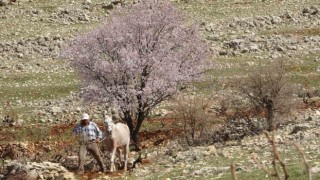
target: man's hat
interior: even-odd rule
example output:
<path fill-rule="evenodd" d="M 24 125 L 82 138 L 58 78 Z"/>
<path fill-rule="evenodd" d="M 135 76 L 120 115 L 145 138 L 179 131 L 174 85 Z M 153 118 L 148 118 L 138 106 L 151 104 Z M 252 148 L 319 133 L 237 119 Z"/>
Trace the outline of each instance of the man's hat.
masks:
<path fill-rule="evenodd" d="M 81 120 L 89 120 L 89 115 L 87 113 L 83 113 L 82 116 Z"/>

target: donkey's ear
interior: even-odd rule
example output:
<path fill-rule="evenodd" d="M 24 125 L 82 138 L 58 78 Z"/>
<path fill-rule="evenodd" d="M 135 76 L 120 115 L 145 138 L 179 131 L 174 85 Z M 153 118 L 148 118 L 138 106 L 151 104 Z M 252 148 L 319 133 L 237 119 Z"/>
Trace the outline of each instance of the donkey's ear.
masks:
<path fill-rule="evenodd" d="M 112 117 L 108 115 L 105 115 L 104 122 L 107 123 L 112 123 L 113 121 L 112 122 Z"/>

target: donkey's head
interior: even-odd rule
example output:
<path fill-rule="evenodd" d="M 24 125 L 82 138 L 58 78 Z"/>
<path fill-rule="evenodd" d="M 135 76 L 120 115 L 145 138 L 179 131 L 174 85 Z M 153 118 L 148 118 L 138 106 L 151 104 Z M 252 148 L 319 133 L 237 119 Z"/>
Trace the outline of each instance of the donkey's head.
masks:
<path fill-rule="evenodd" d="M 105 115 L 104 118 L 104 123 L 106 127 L 107 133 L 111 133 L 112 131 L 113 124 L 114 124 L 111 116 L 107 115 Z"/>

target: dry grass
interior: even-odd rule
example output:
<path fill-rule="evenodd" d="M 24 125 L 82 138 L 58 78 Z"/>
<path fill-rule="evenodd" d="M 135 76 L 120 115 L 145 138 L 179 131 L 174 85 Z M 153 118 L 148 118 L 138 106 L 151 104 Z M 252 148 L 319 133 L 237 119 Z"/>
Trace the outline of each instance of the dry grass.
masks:
<path fill-rule="evenodd" d="M 299 28 L 301 29 L 286 27 L 282 27 L 284 28 L 274 30 L 272 31 L 268 31 L 262 32 L 259 34 L 264 35 L 292 35 L 301 37 L 306 36 L 315 36 L 320 35 L 320 29 L 318 28 L 312 27 L 314 28 Z"/>

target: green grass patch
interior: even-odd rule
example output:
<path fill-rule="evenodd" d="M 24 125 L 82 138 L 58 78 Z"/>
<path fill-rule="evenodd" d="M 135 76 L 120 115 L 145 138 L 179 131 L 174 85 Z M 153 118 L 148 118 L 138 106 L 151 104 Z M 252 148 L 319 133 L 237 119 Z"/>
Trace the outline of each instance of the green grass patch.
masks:
<path fill-rule="evenodd" d="M 15 27 L 15 31 L 14 32 L 10 32 L 6 31 L 2 32 L 0 36 L 0 41 L 11 41 L 12 39 L 29 38 L 37 37 L 42 35 L 43 36 L 49 34 L 53 35 L 58 34 L 63 34 L 64 37 L 69 37 L 74 35 L 77 34 L 89 31 L 94 28 L 98 26 L 101 22 L 83 23 L 74 24 L 66 25 L 62 24 L 43 21 L 31 21 L 27 19 L 17 19 L 13 21 L 11 20 L 3 21 L 5 20 L 0 20 L 0 22 L 4 28 L 10 30 L 10 27 Z M 29 27 L 26 31 L 25 27 Z"/>
<path fill-rule="evenodd" d="M 40 100 L 53 99 L 63 97 L 68 95 L 72 92 L 76 91 L 79 87 L 79 83 L 75 74 L 71 73 L 30 73 L 24 74 L 18 73 L 20 74 L 8 74 L 5 76 L 1 76 L 0 79 L 2 85 L 0 87 L 0 101 L 30 100 Z"/>
<path fill-rule="evenodd" d="M 77 76 L 73 73 L 62 72 L 60 73 L 16 73 L 8 74 L 1 76 L 0 77 L 0 82 L 5 86 L 10 86 L 26 84 L 31 86 L 33 85 L 35 86 L 42 83 L 51 84 L 54 86 L 56 84 L 73 83 L 77 82 Z"/>
<path fill-rule="evenodd" d="M 306 64 L 293 64 L 288 67 L 288 72 L 293 73 L 302 73 L 300 74 L 307 73 L 311 73 L 316 72 L 317 68 L 318 68 L 316 64 L 312 63 L 314 64 L 308 63 L 310 64 L 304 63 Z"/>
<path fill-rule="evenodd" d="M 0 96 L 0 101 L 6 101 L 11 100 L 9 101 L 22 100 L 42 100 L 55 99 L 69 95 L 70 93 L 75 91 L 79 88 L 79 84 L 74 84 L 70 85 L 53 85 L 41 86 L 21 87 L 1 87 L 0 92 L 1 98 Z"/>
<path fill-rule="evenodd" d="M 291 82 L 301 84 L 305 86 L 306 87 L 319 87 L 320 85 L 320 80 L 319 82 L 320 76 L 320 74 L 309 74 L 305 75 L 301 74 L 295 74 L 297 75 L 292 75 L 291 80 Z"/>

